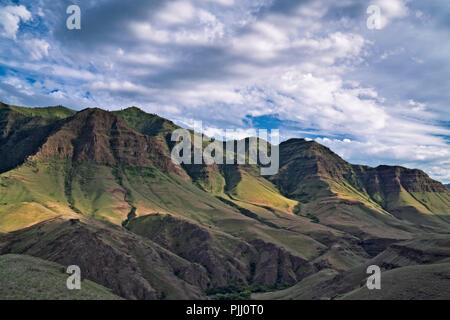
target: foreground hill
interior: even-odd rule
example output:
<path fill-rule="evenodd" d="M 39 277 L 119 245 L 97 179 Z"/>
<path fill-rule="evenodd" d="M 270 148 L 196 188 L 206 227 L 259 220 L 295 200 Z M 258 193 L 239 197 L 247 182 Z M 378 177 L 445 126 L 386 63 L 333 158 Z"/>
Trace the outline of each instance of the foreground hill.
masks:
<path fill-rule="evenodd" d="M 130 299 L 203 299 L 218 292 L 235 298 L 240 292 L 273 290 L 289 286 L 317 285 L 314 279 L 342 276 L 364 266 L 378 255 L 387 254 L 396 244 L 416 238 L 437 237 L 450 231 L 450 191 L 440 183 L 431 179 L 422 171 L 396 167 L 382 166 L 375 168 L 350 164 L 327 148 L 315 142 L 301 139 L 292 139 L 280 144 L 280 169 L 277 175 L 262 178 L 257 165 L 178 165 L 171 162 L 170 153 L 173 143 L 170 138 L 172 131 L 178 127 L 170 121 L 134 107 L 114 112 L 97 109 L 87 109 L 77 112 L 61 107 L 31 109 L 0 104 L 0 253 L 29 255 L 64 265 L 80 264 L 87 278 L 112 290 L 115 295 Z M 325 293 L 319 290 L 313 298 L 335 298 L 358 288 L 344 286 L 335 293 L 330 283 L 326 283 Z M 401 256 L 401 252 L 394 251 L 393 255 Z"/>
<path fill-rule="evenodd" d="M 33 256 L 60 264 L 64 266 L 73 265 L 79 265 L 83 277 L 109 288 L 115 294 L 128 299 L 157 299 L 163 297 L 171 299 L 197 299 L 203 296 L 201 289 L 207 288 L 208 280 L 205 270 L 199 265 L 190 263 L 152 242 L 137 236 L 109 223 L 82 217 L 70 219 L 57 218 L 40 223 L 32 227 L 11 233 L 0 239 L 0 254 L 16 254 Z"/>
<path fill-rule="evenodd" d="M 81 290 L 68 290 L 66 286 L 66 282 L 68 275 L 65 268 L 61 265 L 29 256 L 8 254 L 0 256 L 0 300 L 40 300 L 44 299 L 57 300 L 119 300 L 121 298 L 112 294 L 109 290 L 88 280 L 81 281 Z"/>

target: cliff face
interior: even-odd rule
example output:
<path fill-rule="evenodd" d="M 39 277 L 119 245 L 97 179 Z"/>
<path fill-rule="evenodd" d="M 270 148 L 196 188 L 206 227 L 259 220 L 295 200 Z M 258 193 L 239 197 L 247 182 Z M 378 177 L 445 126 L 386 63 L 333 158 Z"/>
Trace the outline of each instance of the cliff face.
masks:
<path fill-rule="evenodd" d="M 364 182 L 365 180 L 365 186 L 369 193 L 369 194 L 384 193 L 398 193 L 403 189 L 409 192 L 434 192 L 447 193 L 448 191 L 443 184 L 431 179 L 427 174 L 420 170 L 414 169 L 409 169 L 401 167 L 384 166 L 380 166 L 373 169 L 369 170 L 361 177 Z"/>
<path fill-rule="evenodd" d="M 160 141 L 153 137 L 144 135 L 130 128 L 122 118 L 109 112 L 98 109 L 87 109 L 66 120 L 58 123 L 59 127 L 49 136 L 36 154 L 30 160 L 56 159 L 71 160 L 78 162 L 92 162 L 99 165 L 113 166 L 118 164 L 139 167 L 155 167 L 164 171 L 174 173 L 186 178 L 188 177 L 181 168 L 172 162 L 168 151 Z"/>
<path fill-rule="evenodd" d="M 427 174 L 420 170 L 416 169 L 409 169 L 397 166 L 387 166 L 383 165 L 375 168 L 364 166 L 353 165 L 345 161 L 329 149 L 313 141 L 307 141 L 303 139 L 292 139 L 284 142 L 280 146 L 280 173 L 270 179 L 275 182 L 287 193 L 293 193 L 302 184 L 315 179 L 324 181 L 331 180 L 338 182 L 346 180 L 357 188 L 367 192 L 371 195 L 378 193 L 396 193 L 403 189 L 409 192 L 432 192 L 449 193 L 444 185 L 430 178 Z"/>

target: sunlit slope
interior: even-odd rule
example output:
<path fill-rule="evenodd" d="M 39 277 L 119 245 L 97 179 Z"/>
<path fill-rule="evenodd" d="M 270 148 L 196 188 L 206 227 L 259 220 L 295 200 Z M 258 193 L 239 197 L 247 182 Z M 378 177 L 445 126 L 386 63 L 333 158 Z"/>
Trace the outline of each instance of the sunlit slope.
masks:
<path fill-rule="evenodd" d="M 91 281 L 85 279 L 81 283 L 81 290 L 68 290 L 66 283 L 69 276 L 66 272 L 66 268 L 62 265 L 26 255 L 7 254 L 0 256 L 0 300 L 119 300 L 121 298 L 113 294 L 110 290 Z"/>
<path fill-rule="evenodd" d="M 66 180 L 65 173 L 67 165 L 63 162 L 59 161 L 48 163 L 28 163 L 16 169 L 7 172 L 0 175 L 0 230 L 7 231 L 14 231 L 60 215 L 72 215 L 74 212 L 71 208 L 65 193 L 65 184 Z"/>
<path fill-rule="evenodd" d="M 271 211 L 278 211 L 292 215 L 298 202 L 287 198 L 281 195 L 274 185 L 269 181 L 260 175 L 260 169 L 255 166 L 236 166 L 229 169 L 226 178 L 227 183 L 224 192 L 228 196 L 233 200 L 237 201 L 244 206 L 247 204 L 251 205 L 260 209 L 265 209 Z"/>
<path fill-rule="evenodd" d="M 53 218 L 59 214 L 35 202 L 23 202 L 10 205 L 4 205 L 0 207 L 0 231 L 7 232 L 18 230 L 27 227 L 31 226 L 39 222 L 47 220 Z"/>

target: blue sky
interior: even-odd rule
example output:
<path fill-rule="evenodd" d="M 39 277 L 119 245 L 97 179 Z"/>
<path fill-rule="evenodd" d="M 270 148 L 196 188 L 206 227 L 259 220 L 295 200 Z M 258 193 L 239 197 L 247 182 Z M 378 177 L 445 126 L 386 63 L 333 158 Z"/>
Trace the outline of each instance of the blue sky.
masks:
<path fill-rule="evenodd" d="M 450 5 L 449 1 L 387 0 L 298 0 L 175 0 L 133 1 L 113 0 L 67 1 L 2 1 L 0 7 L 0 100 L 12 104 L 31 106 L 63 105 L 76 109 L 97 106 L 106 109 L 118 109 L 133 105 L 171 119 L 187 127 L 196 120 L 202 120 L 205 133 L 214 135 L 228 128 L 236 128 L 237 135 L 244 136 L 249 128 L 279 128 L 283 138 L 305 137 L 325 144 L 348 161 L 375 166 L 381 164 L 400 165 L 422 169 L 438 180 L 450 183 L 450 62 Z M 66 26 L 66 9 L 72 3 L 81 7 L 81 30 L 68 30 Z M 369 29 L 367 9 L 372 4 L 380 9 L 380 29 Z"/>

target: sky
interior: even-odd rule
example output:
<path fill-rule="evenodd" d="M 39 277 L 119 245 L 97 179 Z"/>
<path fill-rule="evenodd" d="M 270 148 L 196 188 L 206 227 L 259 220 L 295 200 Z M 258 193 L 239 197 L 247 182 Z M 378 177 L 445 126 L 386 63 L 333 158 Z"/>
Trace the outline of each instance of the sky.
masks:
<path fill-rule="evenodd" d="M 434 178 L 446 183 L 450 181 L 450 2 L 446 0 L 296 0 L 162 0 L 142 1 L 105 0 L 67 1 L 42 0 L 24 1 L 0 0 L 0 100 L 6 103 L 34 107 L 39 106 L 62 105 L 78 110 L 93 106 L 113 110 L 134 106 L 170 119 L 183 126 L 190 127 L 196 121 L 202 121 L 205 134 L 216 136 L 227 129 L 236 129 L 236 138 L 243 138 L 251 128 L 280 129 L 281 141 L 294 137 L 312 139 L 329 147 L 347 161 L 374 166 L 382 164 L 419 168 Z M 66 22 L 70 15 L 65 11 L 72 4 L 80 6 L 80 29 L 68 29 Z M 373 8 L 379 10 L 375 25 Z"/>

